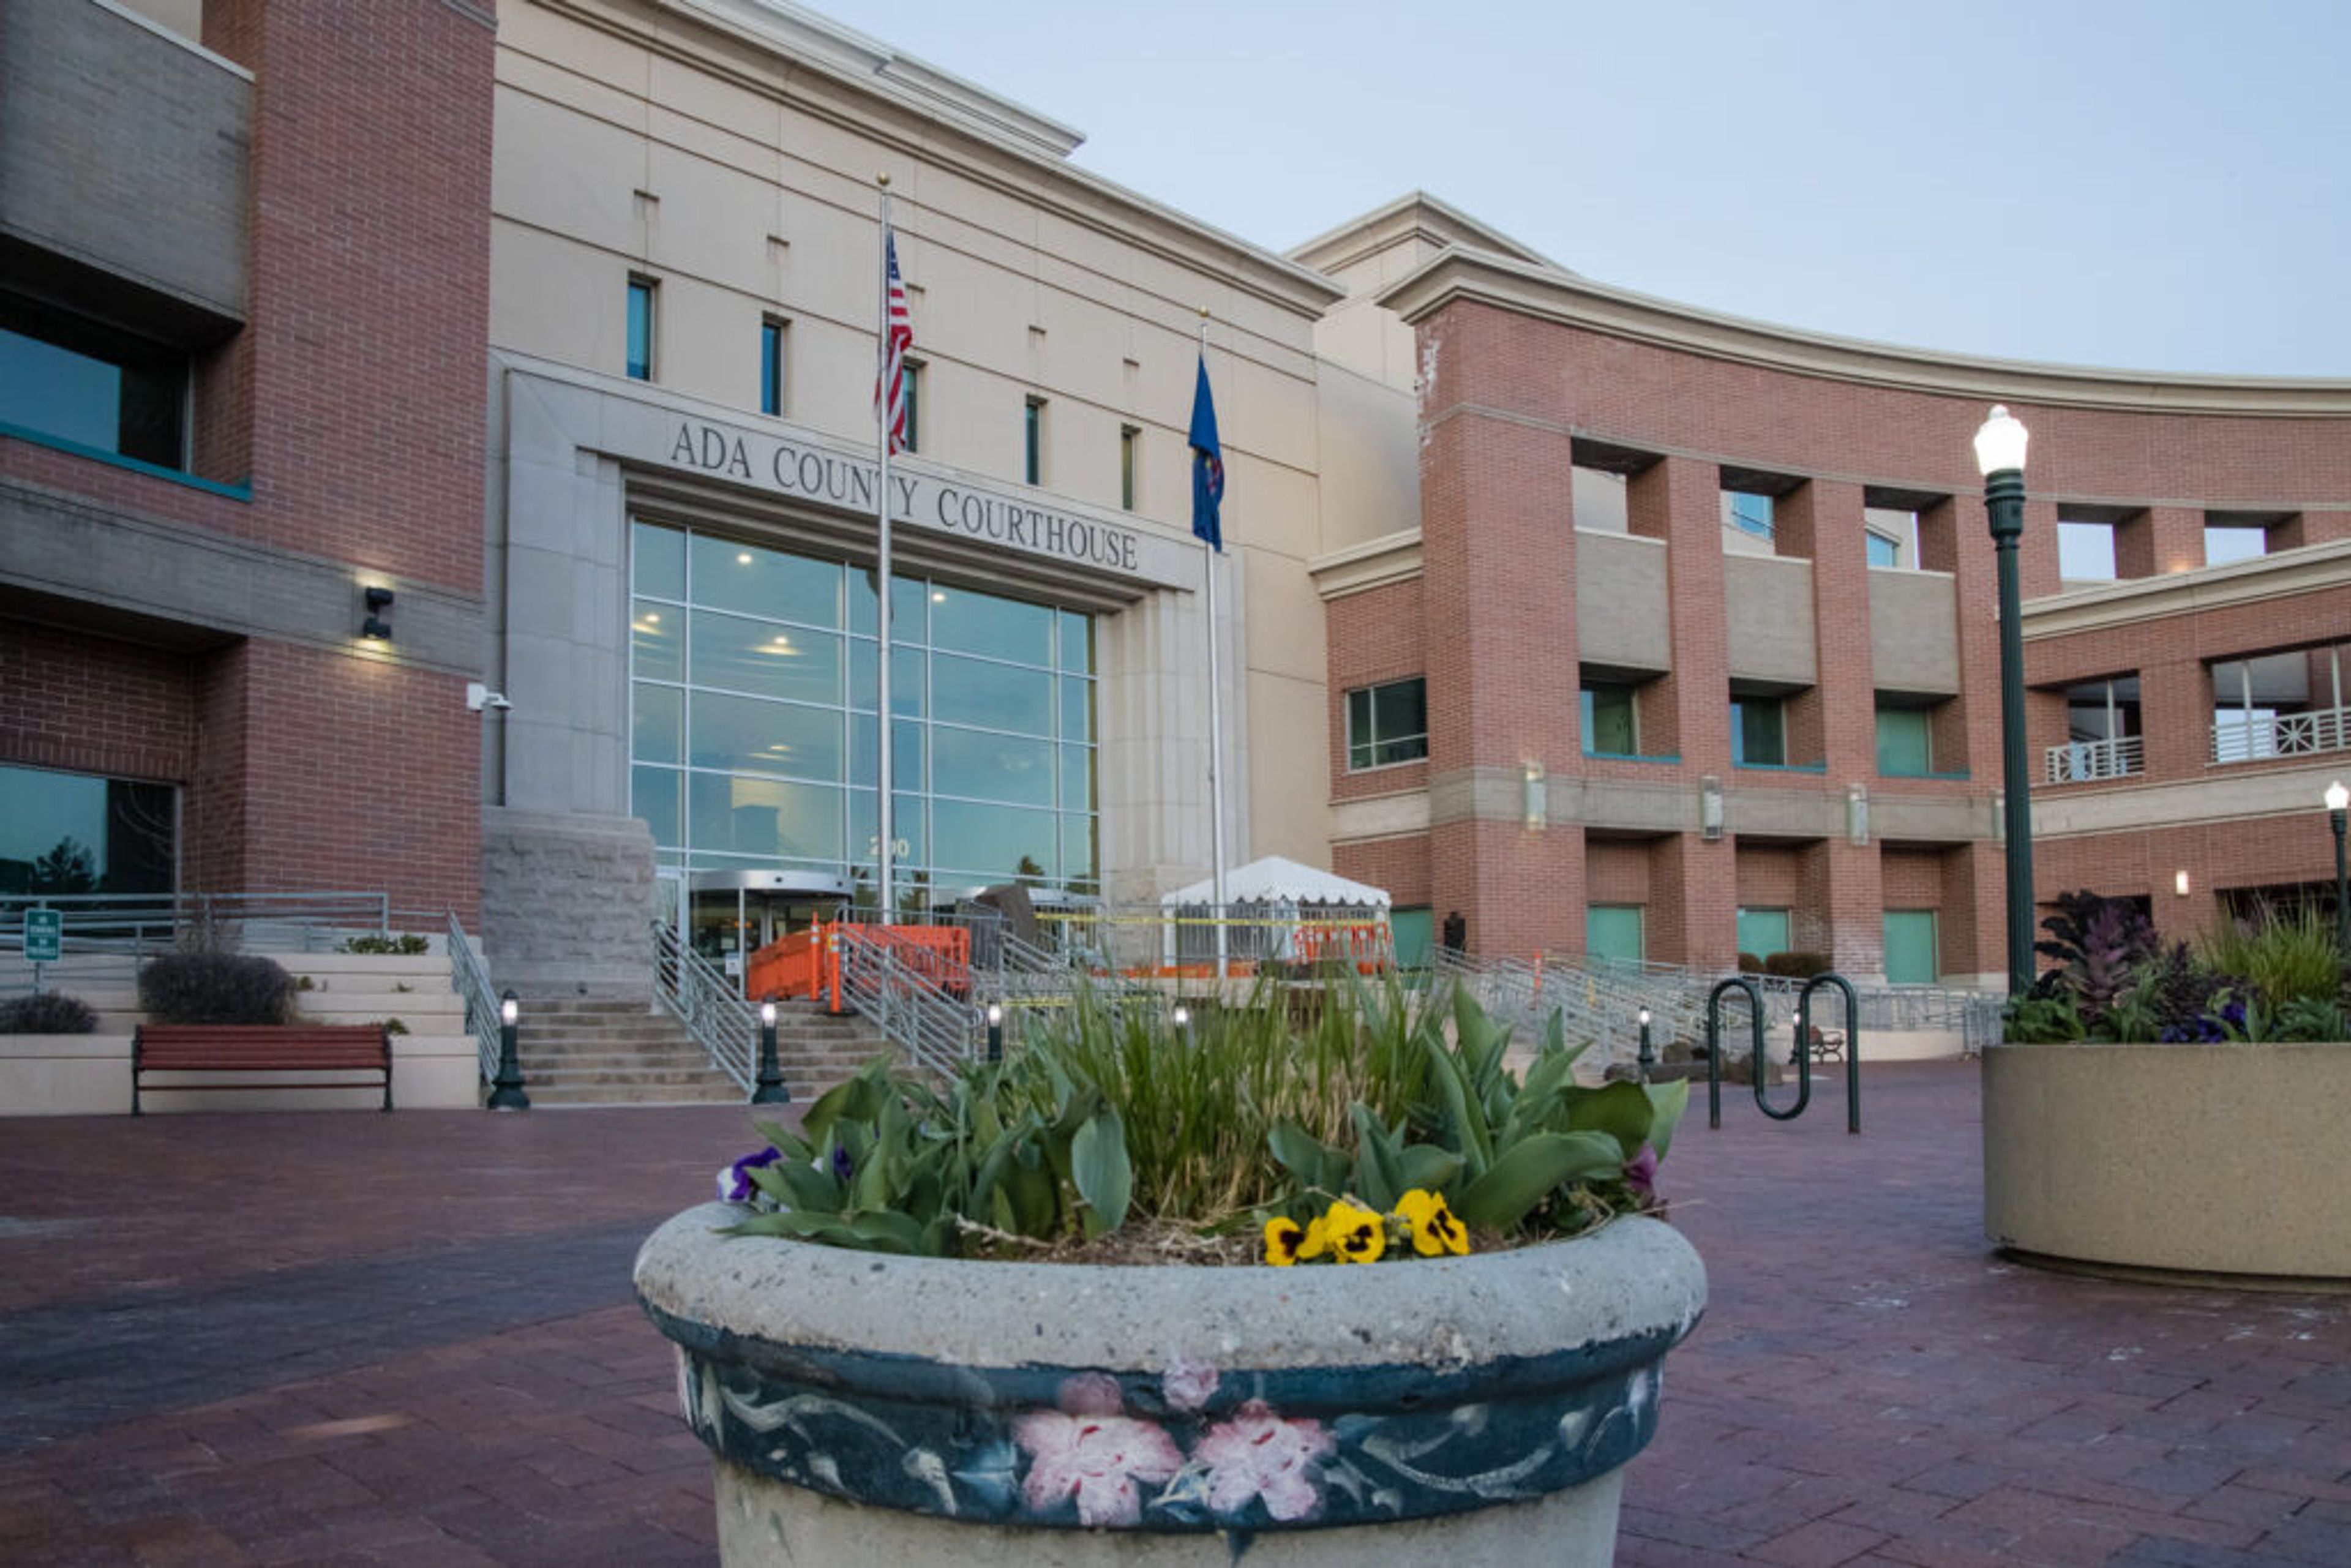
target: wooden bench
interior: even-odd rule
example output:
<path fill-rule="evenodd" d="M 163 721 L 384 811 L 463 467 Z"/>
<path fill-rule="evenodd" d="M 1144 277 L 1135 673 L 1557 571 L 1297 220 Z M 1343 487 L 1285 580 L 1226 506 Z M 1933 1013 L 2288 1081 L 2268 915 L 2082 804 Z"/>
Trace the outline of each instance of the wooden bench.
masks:
<path fill-rule="evenodd" d="M 317 1078 L 320 1072 L 370 1071 L 381 1075 L 383 1112 L 392 1110 L 391 1038 L 382 1025 L 296 1025 L 266 1026 L 141 1024 L 133 1036 L 133 1115 L 142 1114 L 140 1081 L 149 1072 L 309 1075 L 304 1082 L 254 1083 L 174 1083 L 159 1087 L 170 1090 L 208 1091 L 266 1088 L 369 1088 L 373 1081 Z"/>

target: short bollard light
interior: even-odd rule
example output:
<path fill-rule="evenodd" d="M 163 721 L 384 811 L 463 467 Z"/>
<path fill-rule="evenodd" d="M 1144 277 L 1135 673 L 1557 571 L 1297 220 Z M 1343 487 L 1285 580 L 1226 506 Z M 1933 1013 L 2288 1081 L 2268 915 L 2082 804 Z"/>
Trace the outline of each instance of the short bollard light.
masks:
<path fill-rule="evenodd" d="M 503 995 L 499 1010 L 501 1023 L 499 1061 L 487 1107 L 498 1111 L 528 1110 L 530 1102 L 524 1091 L 517 1051 L 519 1000 L 515 991 L 509 988 Z"/>
<path fill-rule="evenodd" d="M 1637 1018 L 1639 1030 L 1638 1050 L 1639 1078 L 1644 1084 L 1649 1082 L 1656 1059 L 1653 1049 L 1651 1033 L 1652 1013 L 1646 1007 L 1638 1009 Z"/>
<path fill-rule="evenodd" d="M 1175 1028 L 1180 1031 L 1187 1029 L 1190 1021 L 1190 1009 L 1186 1006 L 1179 1003 L 1172 1010 L 1171 1020 Z"/>
<path fill-rule="evenodd" d="M 2335 920 L 2339 965 L 2351 969 L 2351 871 L 2346 871 L 2346 810 L 2351 810 L 2351 790 L 2339 779 L 2334 780 L 2324 793 L 2335 841 L 2336 883 Z"/>
<path fill-rule="evenodd" d="M 1004 1009 L 1000 1003 L 990 1003 L 985 1011 L 987 1030 L 987 1060 L 992 1063 L 1002 1060 Z"/>
<path fill-rule="evenodd" d="M 778 1010 L 776 1002 L 770 998 L 762 1001 L 759 1010 L 760 1025 L 760 1059 L 756 1088 L 750 1103 L 756 1104 L 789 1104 L 791 1098 L 789 1088 L 785 1085 L 778 1062 L 777 1031 Z"/>

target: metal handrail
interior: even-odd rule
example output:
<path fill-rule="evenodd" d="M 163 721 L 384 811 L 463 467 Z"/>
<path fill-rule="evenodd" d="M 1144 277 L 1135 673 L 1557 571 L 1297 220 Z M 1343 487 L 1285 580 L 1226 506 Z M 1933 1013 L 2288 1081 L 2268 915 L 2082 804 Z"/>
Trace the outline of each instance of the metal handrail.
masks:
<path fill-rule="evenodd" d="M 982 1027 L 980 1009 L 944 992 L 932 979 L 904 962 L 886 942 L 843 943 L 839 955 L 842 993 L 851 1005 L 901 1048 L 917 1067 L 945 1074 L 976 1056 Z"/>
<path fill-rule="evenodd" d="M 0 894 L 0 948 L 21 948 L 21 910 L 44 905 L 60 911 L 66 937 L 82 951 L 130 953 L 139 956 L 178 945 L 188 933 L 206 933 L 246 941 L 287 929 L 299 935 L 298 951 L 313 951 L 324 936 L 344 937 L 355 930 L 390 934 L 390 896 L 382 892 L 244 893 L 208 894 Z"/>
<path fill-rule="evenodd" d="M 757 1013 L 741 997 L 739 984 L 679 942 L 674 925 L 653 921 L 655 997 L 702 1046 L 712 1061 L 748 1094 L 753 1087 L 760 1028 Z"/>
<path fill-rule="evenodd" d="M 2046 781 L 2053 784 L 2135 776 L 2145 772 L 2143 737 L 2126 736 L 2111 739 L 2074 741 L 2047 748 L 2045 755 Z"/>
<path fill-rule="evenodd" d="M 454 911 L 447 915 L 446 947 L 450 965 L 450 988 L 464 999 L 466 1030 L 476 1041 L 482 1081 L 487 1083 L 496 1077 L 500 1048 L 501 1017 L 499 998 L 486 963 L 470 940 Z"/>

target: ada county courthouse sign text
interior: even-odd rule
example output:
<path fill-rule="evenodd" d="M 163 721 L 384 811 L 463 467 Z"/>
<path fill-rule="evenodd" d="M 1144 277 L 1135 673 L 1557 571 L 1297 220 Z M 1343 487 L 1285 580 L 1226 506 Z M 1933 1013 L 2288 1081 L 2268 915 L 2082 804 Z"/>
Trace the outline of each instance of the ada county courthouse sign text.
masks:
<path fill-rule="evenodd" d="M 950 535 L 1156 586 L 1191 587 L 1198 582 L 1200 554 L 1188 541 L 995 490 L 967 480 L 893 465 L 890 478 L 893 525 Z M 659 448 L 614 454 L 756 486 L 823 507 L 869 517 L 876 512 L 877 464 L 811 440 L 781 438 L 671 413 Z"/>

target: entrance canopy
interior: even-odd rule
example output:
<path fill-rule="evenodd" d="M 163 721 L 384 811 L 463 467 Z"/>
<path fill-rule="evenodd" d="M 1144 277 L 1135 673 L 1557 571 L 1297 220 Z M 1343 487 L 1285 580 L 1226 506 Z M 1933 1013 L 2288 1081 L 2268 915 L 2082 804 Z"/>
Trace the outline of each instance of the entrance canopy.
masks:
<path fill-rule="evenodd" d="M 1267 856 L 1227 873 L 1226 894 L 1229 904 L 1292 905 L 1310 908 L 1364 906 L 1385 910 L 1393 903 L 1388 892 L 1278 856 Z M 1164 907 L 1210 904 L 1216 896 L 1213 877 L 1169 893 L 1161 899 Z"/>

